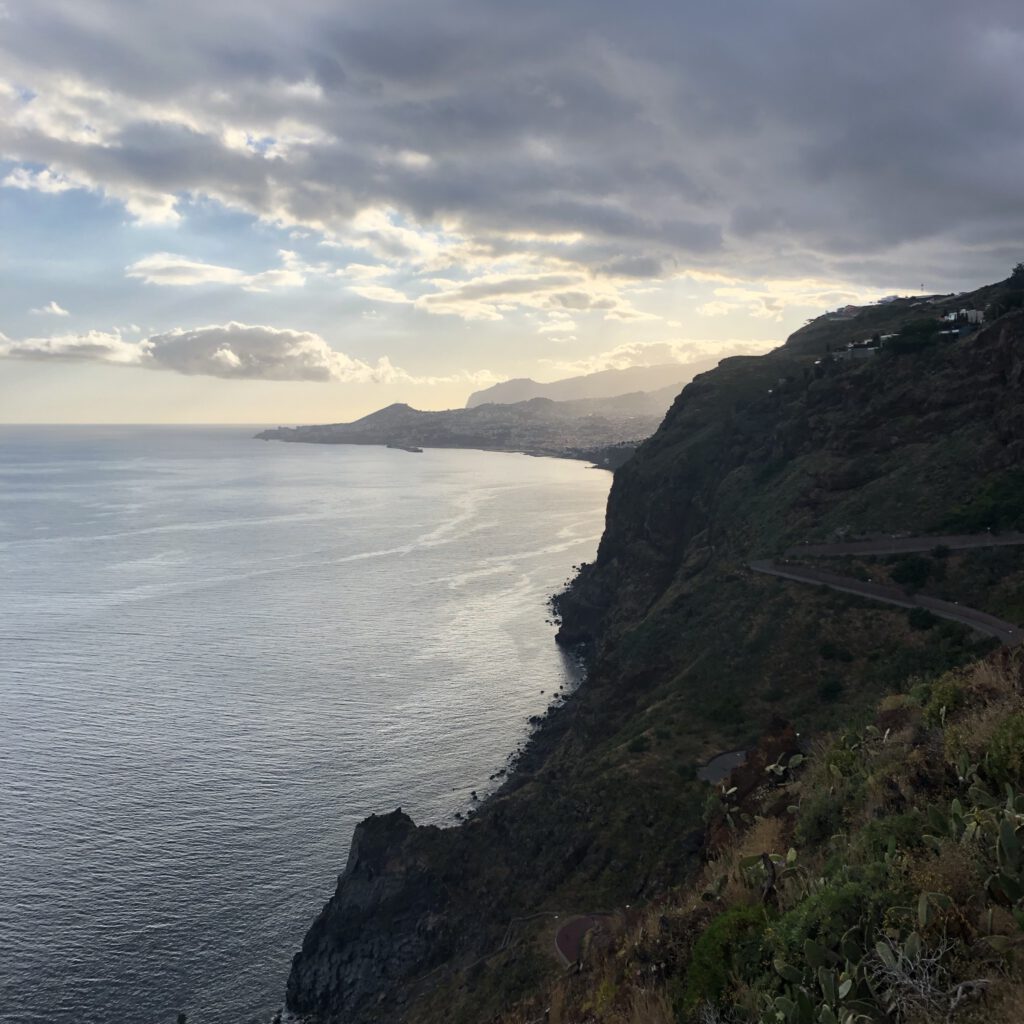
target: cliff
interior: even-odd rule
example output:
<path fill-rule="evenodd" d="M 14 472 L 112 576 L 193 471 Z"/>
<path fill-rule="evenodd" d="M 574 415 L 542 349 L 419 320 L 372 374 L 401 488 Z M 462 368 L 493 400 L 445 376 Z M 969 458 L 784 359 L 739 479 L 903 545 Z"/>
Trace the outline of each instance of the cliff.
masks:
<path fill-rule="evenodd" d="M 326 1021 L 479 1021 L 528 1000 L 559 972 L 549 931 L 554 916 L 656 904 L 696 870 L 707 836 L 701 815 L 709 794 L 696 769 L 717 752 L 752 746 L 768 722 L 782 715 L 806 736 L 853 721 L 911 677 L 924 683 L 971 661 L 992 646 L 954 623 L 915 625 L 903 610 L 749 573 L 746 561 L 779 556 L 799 542 L 877 532 L 921 534 L 1000 516 L 1004 526 L 1021 526 L 1024 467 L 1024 313 L 1012 309 L 983 329 L 956 338 L 920 331 L 921 309 L 908 303 L 865 309 L 863 323 L 816 321 L 766 357 L 730 359 L 685 387 L 657 432 L 615 476 L 600 553 L 557 601 L 563 643 L 587 645 L 592 663 L 587 684 L 537 730 L 507 784 L 459 830 L 414 829 L 405 817 L 372 827 L 382 846 L 370 857 L 359 833 L 349 866 L 294 962 L 287 1004 Z M 908 340 L 859 363 L 828 356 L 864 332 L 882 330 Z M 1010 565 L 1006 579 L 1024 584 L 1024 572 Z M 985 301 L 1003 301 L 998 287 Z"/>

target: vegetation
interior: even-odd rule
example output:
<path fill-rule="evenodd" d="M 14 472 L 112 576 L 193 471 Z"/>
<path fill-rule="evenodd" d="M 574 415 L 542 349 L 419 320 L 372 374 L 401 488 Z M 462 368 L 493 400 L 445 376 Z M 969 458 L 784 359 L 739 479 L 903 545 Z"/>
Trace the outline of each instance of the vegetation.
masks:
<path fill-rule="evenodd" d="M 908 353 L 918 351 L 933 343 L 939 332 L 938 324 L 934 318 L 923 318 L 913 320 L 905 324 L 894 338 L 889 339 L 886 348 L 889 352 L 902 353 Z"/>
<path fill-rule="evenodd" d="M 581 972 L 557 982 L 546 998 L 558 1011 L 549 1021 L 620 1024 L 859 1024 L 866 1021 L 902 1024 L 1017 1024 L 1024 993 L 1024 654 L 1001 652 L 878 704 L 873 723 L 819 740 L 809 757 L 760 767 L 762 781 L 740 800 L 733 781 L 722 786 L 708 824 L 714 853 L 695 881 L 666 895 L 584 959 Z"/>
<path fill-rule="evenodd" d="M 955 507 L 946 519 L 946 525 L 952 530 L 967 532 L 989 530 L 1014 529 L 1024 527 L 1024 472 L 1016 469 L 997 475 L 966 502 Z"/>

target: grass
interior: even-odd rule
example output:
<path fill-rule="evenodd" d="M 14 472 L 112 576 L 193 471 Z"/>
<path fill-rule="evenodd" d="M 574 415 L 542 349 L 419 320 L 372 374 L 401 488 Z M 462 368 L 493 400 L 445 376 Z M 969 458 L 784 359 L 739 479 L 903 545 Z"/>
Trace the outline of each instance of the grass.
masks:
<path fill-rule="evenodd" d="M 1016 1024 L 1024 990 L 1024 851 L 1011 843 L 1014 830 L 1024 841 L 1024 651 L 999 652 L 879 702 L 876 724 L 845 730 L 817 743 L 802 766 L 779 782 L 769 778 L 730 814 L 735 824 L 723 832 L 714 811 L 710 828 L 725 839 L 699 876 L 667 893 L 612 945 L 593 954 L 579 975 L 558 980 L 549 994 L 561 1020 L 614 1024 L 788 1024 L 802 1019 L 800 1007 L 806 1001 L 814 1021 L 841 1020 L 843 1012 L 862 1013 L 873 1020 L 927 1024 Z M 879 727 L 895 715 L 903 716 L 899 729 Z M 1004 879 L 1021 879 L 1017 889 Z"/>

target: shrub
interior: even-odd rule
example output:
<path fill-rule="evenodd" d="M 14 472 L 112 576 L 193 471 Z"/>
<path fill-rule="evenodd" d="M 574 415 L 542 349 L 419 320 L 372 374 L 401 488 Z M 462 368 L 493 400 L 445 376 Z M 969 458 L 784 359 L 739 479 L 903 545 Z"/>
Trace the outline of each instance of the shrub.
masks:
<path fill-rule="evenodd" d="M 917 630 L 928 630 L 934 627 L 938 621 L 937 617 L 927 608 L 916 607 L 909 610 L 908 615 L 908 622 L 912 629 Z"/>
<path fill-rule="evenodd" d="M 856 833 L 855 846 L 867 859 L 881 860 L 889 847 L 890 842 L 894 842 L 898 848 L 905 850 L 921 847 L 924 817 L 916 811 L 904 814 L 888 814 L 883 817 L 872 820 Z"/>
<path fill-rule="evenodd" d="M 821 700 L 826 703 L 833 703 L 839 699 L 843 692 L 843 684 L 840 678 L 834 677 L 829 677 L 822 682 L 818 688 L 818 695 Z"/>
<path fill-rule="evenodd" d="M 896 353 L 909 353 L 919 351 L 932 343 L 938 335 L 939 325 L 936 320 L 923 318 L 909 322 L 903 326 L 896 337 L 890 339 L 886 344 L 885 351 Z"/>
<path fill-rule="evenodd" d="M 629 742 L 626 749 L 631 753 L 638 754 L 643 753 L 649 750 L 651 746 L 651 741 L 647 736 L 643 735 L 636 737 Z"/>
<path fill-rule="evenodd" d="M 821 646 L 819 650 L 820 656 L 826 660 L 835 660 L 845 662 L 852 662 L 853 656 L 849 650 L 831 641 L 825 641 Z"/>
<path fill-rule="evenodd" d="M 986 774 L 997 784 L 1009 783 L 1018 786 L 1024 779 L 1024 712 L 1018 712 L 1009 716 L 996 727 L 989 741 L 984 762 Z"/>
<path fill-rule="evenodd" d="M 771 929 L 770 936 L 773 955 L 788 962 L 800 962 L 803 958 L 804 945 L 809 938 L 828 948 L 836 947 L 844 934 L 851 928 L 861 924 L 868 915 L 873 902 L 870 886 L 864 882 L 847 881 L 838 885 L 834 884 L 808 896 L 779 919 Z"/>
<path fill-rule="evenodd" d="M 764 956 L 764 937 L 767 921 L 764 909 L 757 906 L 743 906 L 730 909 L 712 920 L 695 944 L 686 975 L 683 999 L 685 1006 L 691 1009 L 703 1001 L 718 1003 L 729 987 L 734 976 L 753 978 L 761 967 Z"/>
<path fill-rule="evenodd" d="M 799 844 L 821 844 L 842 828 L 844 823 L 838 800 L 825 791 L 815 795 L 801 805 L 796 827 L 795 837 Z"/>
<path fill-rule="evenodd" d="M 930 695 L 924 707 L 924 716 L 926 723 L 934 727 L 944 724 L 945 718 L 963 706 L 965 699 L 964 689 L 952 679 L 944 676 L 932 685 Z"/>
<path fill-rule="evenodd" d="M 932 565 L 928 559 L 918 555 L 913 555 L 899 559 L 891 569 L 891 579 L 910 590 L 917 590 L 925 585 L 932 571 Z"/>
<path fill-rule="evenodd" d="M 967 502 L 953 509 L 947 517 L 944 524 L 947 528 L 964 531 L 994 530 L 1024 526 L 1024 472 L 1011 469 L 992 480 L 982 488 Z"/>

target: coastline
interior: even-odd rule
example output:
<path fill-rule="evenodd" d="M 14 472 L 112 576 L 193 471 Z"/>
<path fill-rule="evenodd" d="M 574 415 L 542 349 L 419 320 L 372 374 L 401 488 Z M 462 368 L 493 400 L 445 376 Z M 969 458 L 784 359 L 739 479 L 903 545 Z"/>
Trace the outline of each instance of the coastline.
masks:
<path fill-rule="evenodd" d="M 276 431 L 267 430 L 255 435 L 254 439 L 294 444 L 313 444 L 339 446 L 379 447 L 410 452 L 422 453 L 432 450 L 461 451 L 483 451 L 501 454 L 517 454 L 537 458 L 554 458 L 588 462 L 594 468 L 607 470 L 613 472 L 630 459 L 643 440 L 630 444 L 621 444 L 583 448 L 530 448 L 518 447 L 456 444 L 448 445 L 423 445 L 381 441 L 333 440 L 298 437 L 269 436 Z"/>
<path fill-rule="evenodd" d="M 512 956 L 530 930 L 521 923 L 561 916 L 510 893 L 489 893 L 483 903 L 458 891 L 461 866 L 470 861 L 479 862 L 468 870 L 477 874 L 488 860 L 514 862 L 520 889 L 533 871 L 517 852 L 521 838 L 510 825 L 520 814 L 522 791 L 533 785 L 548 786 L 560 769 L 548 770 L 578 717 L 594 664 L 592 647 L 562 637 L 558 601 L 583 567 L 573 565 L 571 577 L 537 609 L 546 610 L 557 631 L 553 639 L 562 657 L 572 666 L 572 684 L 553 693 L 545 709 L 531 717 L 501 766 L 487 778 L 494 787 L 471 795 L 471 803 L 453 824 L 441 826 L 418 824 L 399 806 L 375 811 L 357 824 L 336 888 L 310 926 L 291 962 L 285 1001 L 273 1023 L 317 1021 L 322 1010 L 339 1005 L 355 1005 L 354 1021 L 364 1021 L 365 999 L 376 992 L 373 1014 L 397 1012 L 427 995 L 435 983 L 447 986 L 459 971 L 489 966 L 494 959 Z M 558 842 L 579 849 L 580 820 L 563 822 Z M 364 953 L 339 965 L 337 950 L 350 944 L 364 947 Z M 474 447 L 465 450 L 569 458 L 573 456 Z M 528 831 L 550 826 L 546 811 L 536 821 L 528 810 Z M 325 962 L 323 944 L 332 949 Z M 400 977 L 403 985 L 396 991 L 393 982 Z M 555 849 L 554 860 L 572 860 L 559 855 Z M 544 899 L 539 889 L 533 899 Z"/>

